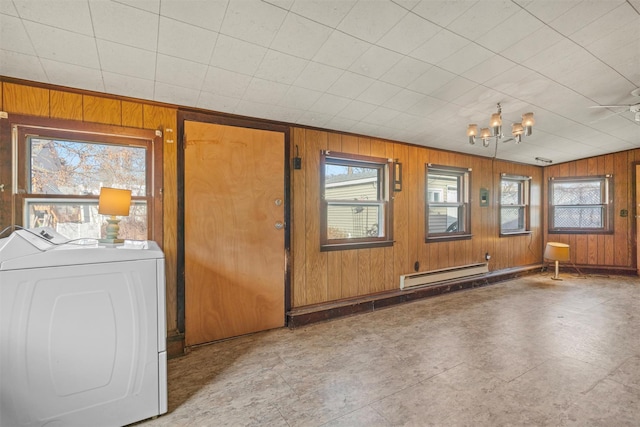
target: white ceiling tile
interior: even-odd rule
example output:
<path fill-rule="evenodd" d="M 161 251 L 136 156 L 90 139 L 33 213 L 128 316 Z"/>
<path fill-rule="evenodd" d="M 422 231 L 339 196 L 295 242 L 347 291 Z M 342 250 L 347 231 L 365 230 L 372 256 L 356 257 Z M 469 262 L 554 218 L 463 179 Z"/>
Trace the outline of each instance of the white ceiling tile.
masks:
<path fill-rule="evenodd" d="M 258 117 L 269 117 L 270 119 L 287 123 L 293 123 L 297 122 L 299 118 L 302 114 L 301 110 L 280 106 L 266 105 L 264 109 L 264 114 Z"/>
<path fill-rule="evenodd" d="M 356 120 L 349 119 L 342 117 L 335 116 L 327 122 L 326 125 L 329 130 L 335 130 L 340 131 L 347 132 L 354 126 L 358 123 Z"/>
<path fill-rule="evenodd" d="M 211 111 L 224 112 L 234 111 L 241 100 L 236 98 L 231 97 L 227 97 L 219 94 L 213 94 L 205 91 L 201 91 L 197 102 L 196 107 L 206 109 Z"/>
<path fill-rule="evenodd" d="M 293 4 L 295 0 L 262 0 L 264 1 L 271 4 L 286 10 L 289 10 Z"/>
<path fill-rule="evenodd" d="M 298 77 L 306 67 L 308 61 L 286 54 L 271 50 L 268 50 L 254 75 L 262 79 L 287 84 L 292 84 Z"/>
<path fill-rule="evenodd" d="M 494 55 L 483 62 L 478 64 L 465 72 L 461 76 L 478 83 L 483 83 L 495 76 L 500 74 L 516 66 L 515 63 L 503 57 L 496 55 Z"/>
<path fill-rule="evenodd" d="M 387 108 L 383 106 L 379 106 L 369 114 L 362 119 L 363 122 L 385 126 L 389 123 L 394 121 L 396 117 L 400 114 L 399 111 L 394 110 Z"/>
<path fill-rule="evenodd" d="M 156 53 L 145 50 L 102 40 L 96 40 L 101 66 L 103 71 L 149 80 L 153 80 L 155 77 Z"/>
<path fill-rule="evenodd" d="M 536 31 L 530 35 L 510 46 L 501 52 L 502 56 L 507 58 L 514 62 L 519 63 L 528 59 L 535 55 L 540 53 L 563 40 L 563 37 L 555 31 L 545 26 Z"/>
<path fill-rule="evenodd" d="M 277 104 L 285 107 L 302 110 L 308 110 L 317 100 L 322 94 L 322 93 L 308 89 L 292 86 L 291 86 Z"/>
<path fill-rule="evenodd" d="M 434 66 L 407 86 L 408 89 L 427 95 L 438 89 L 456 77 L 456 75 L 440 68 L 436 67 Z"/>
<path fill-rule="evenodd" d="M 220 34 L 218 37 L 210 65 L 228 70 L 250 75 L 255 73 L 267 51 L 266 48 L 250 43 Z"/>
<path fill-rule="evenodd" d="M 363 75 L 377 79 L 385 73 L 403 58 L 401 54 L 376 46 L 372 46 L 360 57 L 352 64 L 349 70 L 355 73 Z"/>
<path fill-rule="evenodd" d="M 544 91 L 548 90 L 550 82 L 538 73 L 522 66 L 518 65 L 517 66 L 504 70 L 504 72 L 497 74 L 492 78 L 484 82 L 483 85 L 496 91 L 514 97 L 521 97 L 525 99 L 530 96 L 538 93 L 538 91 Z"/>
<path fill-rule="evenodd" d="M 0 49 L 0 75 L 11 77 L 33 80 L 33 81 L 48 82 L 48 79 L 38 57 Z"/>
<path fill-rule="evenodd" d="M 19 17 L 19 15 L 15 7 L 14 6 L 14 2 L 10 1 L 0 1 L 0 14 L 4 14 L 10 16 Z"/>
<path fill-rule="evenodd" d="M 154 100 L 160 102 L 174 103 L 178 105 L 195 106 L 197 103 L 199 95 L 199 91 L 197 90 L 156 81 L 154 91 Z"/>
<path fill-rule="evenodd" d="M 531 14 L 543 22 L 551 21 L 559 17 L 581 2 L 583 0 L 565 0 L 561 1 L 553 0 L 538 0 L 526 1 L 518 0 L 517 2 Z"/>
<path fill-rule="evenodd" d="M 463 77 L 458 76 L 452 80 L 430 93 L 430 96 L 444 101 L 451 102 L 478 86 L 478 84 Z"/>
<path fill-rule="evenodd" d="M 402 87 L 405 87 L 414 81 L 434 66 L 432 65 L 411 57 L 405 56 L 388 71 L 380 77 L 380 80 Z"/>
<path fill-rule="evenodd" d="M 270 4 L 257 0 L 244 0 L 242 1 L 233 1 L 228 4 L 227 10 L 220 31 L 223 34 L 263 46 L 268 47 L 274 38 L 279 28 L 282 24 L 287 13 L 288 12 Z"/>
<path fill-rule="evenodd" d="M 470 41 L 447 30 L 442 30 L 429 40 L 415 50 L 411 52 L 410 56 L 432 64 L 436 64 L 448 57 L 453 53 L 468 45 Z"/>
<path fill-rule="evenodd" d="M 343 71 L 336 68 L 315 62 L 309 62 L 303 71 L 299 75 L 293 85 L 322 92 L 326 91 L 343 73 Z"/>
<path fill-rule="evenodd" d="M 500 52 L 542 28 L 545 24 L 524 10 L 518 10 L 515 14 L 498 25 L 477 39 L 474 40 L 479 44 L 494 52 Z M 509 37 L 504 37 L 506 33 Z"/>
<path fill-rule="evenodd" d="M 376 109 L 375 105 L 370 104 L 355 100 L 353 100 L 339 113 L 340 117 L 352 120 L 359 121 Z"/>
<path fill-rule="evenodd" d="M 36 55 L 30 39 L 20 19 L 9 15 L 0 14 L 0 37 L 1 45 L 3 49 L 21 53 L 28 55 Z"/>
<path fill-rule="evenodd" d="M 160 14 L 164 16 L 168 17 L 203 28 L 219 32 L 227 6 L 229 0 L 189 0 L 187 8 L 184 0 L 162 0 Z"/>
<path fill-rule="evenodd" d="M 333 31 L 332 29 L 303 17 L 289 13 L 285 19 L 283 24 L 275 38 L 271 44 L 270 48 L 302 58 L 310 59 L 314 57 L 319 50 L 328 39 Z"/>
<path fill-rule="evenodd" d="M 488 59 L 494 55 L 488 50 L 480 46 L 473 43 L 471 43 L 453 53 L 448 57 L 441 61 L 437 64 L 439 67 L 456 74 L 462 74 Z"/>
<path fill-rule="evenodd" d="M 340 23 L 355 4 L 357 0 L 297 0 L 290 9 L 291 11 L 314 21 L 328 26 L 334 28 Z"/>
<path fill-rule="evenodd" d="M 89 0 L 94 30 L 95 37 L 127 45 L 155 51 L 157 47 L 158 24 L 159 16 L 155 14 L 117 3 L 98 0 Z"/>
<path fill-rule="evenodd" d="M 31 21 L 74 32 L 90 36 L 94 36 L 91 22 L 91 16 L 87 1 L 63 0 L 50 1 L 32 0 L 13 1 L 21 18 Z M 10 1 L 2 0 L 0 3 L 11 3 Z"/>
<path fill-rule="evenodd" d="M 423 0 L 413 8 L 412 11 L 422 17 L 440 26 L 445 27 L 448 25 L 461 15 L 468 9 L 473 6 L 474 2 L 466 0 L 459 0 L 455 1 L 447 0 Z"/>
<path fill-rule="evenodd" d="M 448 29 L 471 40 L 474 40 L 504 22 L 509 20 L 514 14 L 520 10 L 520 7 L 509 0 L 493 0 L 489 1 L 480 1 L 475 3 L 457 18 L 447 25 Z"/>
<path fill-rule="evenodd" d="M 386 34 L 379 40 L 378 45 L 403 54 L 408 54 L 423 44 L 441 30 L 440 27 L 414 14 L 411 13 L 406 15 Z"/>
<path fill-rule="evenodd" d="M 208 64 L 212 55 L 218 35 L 218 33 L 168 18 L 160 17 L 158 41 L 158 52 L 171 56 L 173 56 L 204 64 Z"/>
<path fill-rule="evenodd" d="M 399 111 L 404 111 L 409 109 L 418 102 L 422 100 L 426 96 L 406 89 L 401 89 L 400 91 L 387 101 L 386 101 L 384 105 L 389 108 Z"/>
<path fill-rule="evenodd" d="M 202 86 L 202 90 L 213 94 L 231 98 L 242 99 L 243 96 L 253 77 L 247 75 L 222 69 L 215 67 L 209 67 Z"/>
<path fill-rule="evenodd" d="M 326 128 L 328 122 L 332 119 L 333 115 L 312 112 L 310 111 L 306 111 L 301 114 L 297 119 L 296 123 L 303 125 L 317 127 L 321 127 Z"/>
<path fill-rule="evenodd" d="M 369 103 L 379 105 L 383 105 L 392 97 L 399 92 L 400 88 L 397 86 L 387 83 L 379 81 L 374 81 L 368 88 L 357 97 L 358 100 Z"/>
<path fill-rule="evenodd" d="M 411 114 L 420 117 L 429 117 L 433 114 L 439 109 L 444 107 L 446 104 L 446 102 L 427 96 L 417 103 L 411 107 L 408 111 Z M 462 129 L 466 132 L 466 127 Z"/>
<path fill-rule="evenodd" d="M 112 94 L 120 95 L 134 98 L 145 99 L 153 99 L 155 84 L 153 80 L 143 79 L 104 71 L 102 72 L 106 92 Z"/>
<path fill-rule="evenodd" d="M 50 83 L 63 86 L 80 88 L 86 90 L 101 92 L 105 91 L 102 74 L 99 70 L 83 67 L 77 65 L 64 63 L 42 58 L 41 62 Z"/>
<path fill-rule="evenodd" d="M 571 39 L 584 47 L 608 37 L 609 34 L 616 32 L 621 32 L 633 37 L 629 30 L 631 28 L 640 29 L 640 15 L 627 3 L 623 3 L 618 7 L 598 18 L 581 29 L 571 35 Z"/>
<path fill-rule="evenodd" d="M 374 43 L 384 35 L 400 21 L 409 11 L 391 2 L 380 0 L 359 0 L 340 23 L 337 28 L 346 33 L 363 40 Z"/>
<path fill-rule="evenodd" d="M 584 52 L 584 49 L 569 39 L 564 39 L 559 42 L 522 62 L 523 65 L 539 72 L 544 72 L 546 69 L 554 67 L 557 63 L 568 57 L 575 55 L 577 57 Z"/>
<path fill-rule="evenodd" d="M 156 14 L 159 14 L 160 10 L 160 0 L 112 0 L 112 1 L 120 3 Z"/>
<path fill-rule="evenodd" d="M 353 99 L 356 98 L 374 82 L 374 80 L 368 77 L 355 74 L 347 71 L 326 91 L 329 93 Z"/>
<path fill-rule="evenodd" d="M 358 58 L 370 48 L 370 44 L 354 37 L 343 33 L 339 31 L 334 31 L 330 36 L 326 42 L 313 58 L 313 61 L 339 68 L 346 69 Z"/>
<path fill-rule="evenodd" d="M 95 40 L 87 36 L 28 21 L 23 22 L 37 53 L 40 57 L 57 61 L 96 69 L 99 68 L 99 64 Z"/>
<path fill-rule="evenodd" d="M 563 35 L 569 36 L 582 29 L 622 4 L 626 0 L 609 0 L 605 1 L 599 0 L 587 0 L 578 3 L 572 8 L 557 18 L 551 21 L 549 25 Z"/>
<path fill-rule="evenodd" d="M 351 101 L 351 99 L 346 98 L 336 95 L 325 93 L 320 96 L 313 106 L 310 107 L 310 111 L 315 112 L 323 113 L 329 115 L 336 115 L 348 105 Z"/>
<path fill-rule="evenodd" d="M 189 88 L 199 92 L 203 83 L 208 67 L 207 65 L 196 63 L 179 58 L 171 57 L 166 55 L 158 54 L 156 64 L 156 81 L 179 87 Z M 188 105 L 194 105 L 194 101 Z"/>
<path fill-rule="evenodd" d="M 636 87 L 640 87 L 640 73 L 638 73 L 638 64 L 640 64 L 640 32 L 637 37 L 631 40 L 626 44 L 620 44 L 598 55 L 600 59 L 604 61 L 624 77 L 633 83 Z M 592 49 L 593 45 L 589 47 Z"/>
<path fill-rule="evenodd" d="M 255 102 L 274 105 L 278 103 L 285 95 L 289 87 L 288 85 L 283 84 L 254 77 L 250 83 L 244 96 L 243 101 Z"/>

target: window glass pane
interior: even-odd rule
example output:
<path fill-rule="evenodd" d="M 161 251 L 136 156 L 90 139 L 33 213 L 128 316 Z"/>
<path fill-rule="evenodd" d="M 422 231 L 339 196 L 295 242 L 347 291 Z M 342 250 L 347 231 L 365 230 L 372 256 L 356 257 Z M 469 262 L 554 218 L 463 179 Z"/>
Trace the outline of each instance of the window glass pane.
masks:
<path fill-rule="evenodd" d="M 430 234 L 437 233 L 445 233 L 463 231 L 459 229 L 459 224 L 463 224 L 462 212 L 462 208 L 458 207 L 433 207 L 432 205 L 429 209 L 428 226 Z"/>
<path fill-rule="evenodd" d="M 328 206 L 327 231 L 328 239 L 344 239 L 374 237 L 382 237 L 384 230 L 380 230 L 379 224 L 381 211 L 379 205 L 330 205 Z"/>
<path fill-rule="evenodd" d="M 380 169 L 376 168 L 362 167 L 357 167 L 331 164 L 327 163 L 325 167 L 325 196 L 326 200 L 368 200 L 375 201 L 381 199 L 380 192 L 378 186 Z"/>
<path fill-rule="evenodd" d="M 507 180 L 501 180 L 501 204 L 506 205 L 515 205 L 522 204 L 522 183 L 517 181 Z"/>
<path fill-rule="evenodd" d="M 29 228 L 46 226 L 52 228 L 69 239 L 90 238 L 101 238 L 105 236 L 106 222 L 106 216 L 98 214 L 98 205 L 97 201 L 70 200 L 66 201 L 39 199 L 27 199 L 26 204 L 26 216 L 25 227 Z M 129 216 L 123 217 L 116 217 L 121 220 L 119 224 L 120 230 L 118 234 L 119 238 L 134 240 L 146 240 L 148 235 L 147 224 L 147 204 L 143 201 L 134 201 L 131 206 Z"/>
<path fill-rule="evenodd" d="M 146 148 L 121 145 L 114 145 L 29 137 L 30 169 L 30 194 L 58 194 L 81 195 L 91 194 L 98 195 L 101 186 L 124 188 L 131 189 L 133 196 L 144 196 L 146 192 Z"/>
<path fill-rule="evenodd" d="M 586 180 L 580 180 L 582 181 L 566 182 L 553 182 L 553 198 L 552 203 L 555 205 L 602 204 L 602 190 L 603 180 L 592 181 Z"/>
<path fill-rule="evenodd" d="M 524 231 L 525 227 L 525 223 L 524 219 L 525 213 L 525 207 L 502 207 L 501 210 L 501 230 L 505 232 Z"/>
<path fill-rule="evenodd" d="M 461 193 L 460 182 L 460 177 L 451 175 L 431 172 L 428 172 L 428 193 L 430 198 L 432 193 L 434 196 L 434 200 L 429 200 L 448 203 L 456 203 L 460 202 Z M 442 196 L 442 200 L 436 200 L 441 198 Z"/>
<path fill-rule="evenodd" d="M 601 206 L 590 207 L 586 206 L 566 207 L 554 207 L 554 213 L 553 224 L 555 228 L 604 228 L 604 208 Z"/>

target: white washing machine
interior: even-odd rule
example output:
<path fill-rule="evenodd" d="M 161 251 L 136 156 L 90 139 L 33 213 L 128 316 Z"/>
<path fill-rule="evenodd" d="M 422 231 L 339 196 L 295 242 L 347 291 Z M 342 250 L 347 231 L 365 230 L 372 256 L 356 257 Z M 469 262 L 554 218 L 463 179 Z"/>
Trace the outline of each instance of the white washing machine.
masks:
<path fill-rule="evenodd" d="M 0 427 L 37 426 L 121 426 L 165 413 L 167 409 L 167 383 L 164 255 L 154 241 L 128 242 L 120 246 L 83 245 L 71 242 L 49 229 L 18 230 L 0 241 Z"/>

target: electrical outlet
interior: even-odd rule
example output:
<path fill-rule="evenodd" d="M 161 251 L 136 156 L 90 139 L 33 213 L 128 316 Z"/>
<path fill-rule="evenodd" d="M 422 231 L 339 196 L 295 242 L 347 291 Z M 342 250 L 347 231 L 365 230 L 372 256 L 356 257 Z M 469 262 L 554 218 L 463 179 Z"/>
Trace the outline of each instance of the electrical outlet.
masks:
<path fill-rule="evenodd" d="M 488 261 L 492 258 L 491 257 L 489 253 L 487 251 L 485 254 L 485 260 Z"/>

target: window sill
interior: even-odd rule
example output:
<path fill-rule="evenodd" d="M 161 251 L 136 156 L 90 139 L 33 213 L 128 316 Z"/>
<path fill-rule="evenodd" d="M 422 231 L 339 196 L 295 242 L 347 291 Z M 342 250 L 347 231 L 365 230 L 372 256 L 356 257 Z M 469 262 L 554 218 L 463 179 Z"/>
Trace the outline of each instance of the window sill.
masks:
<path fill-rule="evenodd" d="M 532 232 L 527 230 L 527 231 L 510 232 L 500 233 L 499 237 L 506 237 L 517 236 L 530 235 L 533 233 Z"/>
<path fill-rule="evenodd" d="M 445 242 L 449 241 L 468 240 L 472 238 L 472 234 L 458 234 L 456 235 L 431 236 L 430 236 L 425 239 L 425 243 Z"/>
<path fill-rule="evenodd" d="M 320 250 L 321 252 L 336 251 L 373 248 L 384 247 L 389 247 L 394 245 L 394 241 L 376 241 L 374 242 L 352 243 L 331 244 L 327 244 L 321 245 Z"/>
<path fill-rule="evenodd" d="M 577 230 L 573 229 L 571 230 L 548 230 L 548 234 L 579 234 L 588 235 L 592 234 L 609 235 L 614 234 L 614 230 L 597 230 L 593 229 L 589 230 Z"/>

